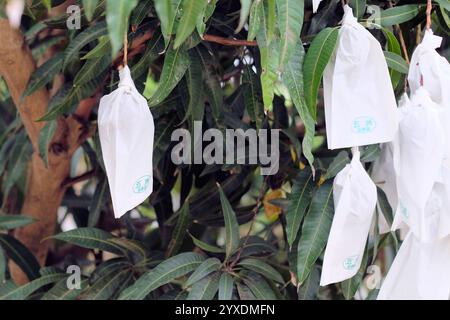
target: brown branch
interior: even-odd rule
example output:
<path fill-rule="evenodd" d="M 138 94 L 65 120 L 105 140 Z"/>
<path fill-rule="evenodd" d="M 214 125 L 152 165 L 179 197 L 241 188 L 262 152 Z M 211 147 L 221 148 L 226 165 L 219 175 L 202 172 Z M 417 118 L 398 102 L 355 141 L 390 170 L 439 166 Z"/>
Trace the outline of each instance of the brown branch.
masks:
<path fill-rule="evenodd" d="M 204 41 L 216 43 L 221 44 L 227 46 L 257 46 L 257 45 L 256 41 L 252 41 L 233 39 L 225 38 L 218 36 L 205 34 L 203 37 Z"/>
<path fill-rule="evenodd" d="M 80 182 L 82 182 L 90 179 L 94 177 L 96 172 L 95 170 L 91 170 L 79 176 L 72 178 L 68 178 L 65 180 L 63 182 L 61 187 L 64 188 L 68 188 Z"/>
<path fill-rule="evenodd" d="M 429 30 L 430 30 L 431 26 L 431 20 L 432 4 L 432 0 L 427 0 L 426 15 L 426 29 Z"/>

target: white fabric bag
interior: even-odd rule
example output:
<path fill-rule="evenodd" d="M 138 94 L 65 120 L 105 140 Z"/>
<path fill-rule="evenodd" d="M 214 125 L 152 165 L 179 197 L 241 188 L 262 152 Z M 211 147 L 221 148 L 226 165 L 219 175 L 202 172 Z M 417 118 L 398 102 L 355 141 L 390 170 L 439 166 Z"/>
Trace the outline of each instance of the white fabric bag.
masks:
<path fill-rule="evenodd" d="M 396 108 L 396 101 L 384 55 L 380 44 L 364 27 L 359 24 L 354 16 L 350 7 L 347 5 L 343 8 L 345 12 L 336 50 L 324 72 L 324 97 L 326 125 L 328 148 L 333 149 L 367 145 L 392 141 L 398 126 Z"/>
<path fill-rule="evenodd" d="M 129 68 L 125 66 L 120 72 L 120 81 L 118 89 L 101 99 L 99 108 L 98 123 L 101 147 L 110 189 L 115 217 L 118 218 L 141 203 L 153 192 L 153 176 L 152 161 L 154 133 L 154 122 L 146 100 L 137 90 L 131 77 Z"/>
<path fill-rule="evenodd" d="M 422 300 L 426 299 L 435 300 L 449 300 L 450 290 L 450 237 L 428 243 L 423 243 L 411 232 L 409 232 L 400 249 L 380 289 L 377 300 Z"/>
<path fill-rule="evenodd" d="M 440 122 L 438 108 L 431 100 L 426 90 L 422 86 L 413 94 L 410 103 L 398 109 L 402 114 L 399 126 L 398 138 L 394 142 L 394 164 L 395 168 L 398 194 L 398 204 L 392 227 L 392 231 L 407 225 L 416 236 L 423 241 L 432 241 L 436 236 L 435 230 L 437 209 L 430 210 L 429 200 L 435 184 L 442 176 L 442 165 L 444 157 L 445 143 L 444 132 Z"/>
<path fill-rule="evenodd" d="M 313 13 L 316 13 L 320 4 L 323 1 L 321 0 L 312 0 L 313 9 Z"/>
<path fill-rule="evenodd" d="M 335 212 L 325 252 L 320 283 L 321 286 L 343 281 L 352 277 L 358 272 L 364 254 L 364 250 L 367 240 L 377 199 L 377 193 L 375 185 L 360 162 L 360 154 L 356 147 L 353 153 L 352 161 L 335 177 L 333 189 Z"/>

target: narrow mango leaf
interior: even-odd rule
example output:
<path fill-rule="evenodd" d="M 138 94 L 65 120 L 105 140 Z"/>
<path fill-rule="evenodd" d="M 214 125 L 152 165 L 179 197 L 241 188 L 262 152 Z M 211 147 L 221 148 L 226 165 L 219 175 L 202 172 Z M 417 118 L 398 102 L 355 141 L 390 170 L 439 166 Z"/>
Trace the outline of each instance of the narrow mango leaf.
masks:
<path fill-rule="evenodd" d="M 108 183 L 106 176 L 103 176 L 99 181 L 97 185 L 89 208 L 88 227 L 92 227 L 96 226 L 99 220 L 101 211 L 105 203 L 109 196 L 109 192 Z"/>
<path fill-rule="evenodd" d="M 56 283 L 53 287 L 42 296 L 41 300 L 75 300 L 88 285 L 88 279 L 83 279 L 80 283 L 80 289 L 69 289 L 67 285 L 67 279 L 62 279 Z"/>
<path fill-rule="evenodd" d="M 349 0 L 349 5 L 353 10 L 355 17 L 358 17 L 356 18 L 361 19 L 363 16 L 366 10 L 366 0 Z"/>
<path fill-rule="evenodd" d="M 88 21 L 92 21 L 93 16 L 99 1 L 97 0 L 83 0 L 82 2 L 85 15 L 88 20 Z"/>
<path fill-rule="evenodd" d="M 185 238 L 188 226 L 189 226 L 190 220 L 189 202 L 186 201 L 180 211 L 180 215 L 179 215 L 177 223 L 172 234 L 172 238 L 169 243 L 166 256 L 168 257 L 172 256 L 178 252 Z"/>
<path fill-rule="evenodd" d="M 24 300 L 34 292 L 39 289 L 46 285 L 57 282 L 66 277 L 67 275 L 64 273 L 54 273 L 52 274 L 45 275 L 39 278 L 34 280 L 23 286 L 17 288 L 3 295 L 0 295 L 0 300 Z"/>
<path fill-rule="evenodd" d="M 129 0 L 125 1 L 119 0 L 106 0 L 106 19 L 109 37 L 111 42 L 112 50 L 112 57 L 114 58 L 121 48 L 122 48 L 125 34 L 128 33 L 128 20 L 130 15 L 132 11 L 136 6 L 138 2 L 137 0 Z"/>
<path fill-rule="evenodd" d="M 146 73 L 148 73 L 149 67 L 159 56 L 164 49 L 163 36 L 158 30 L 148 44 L 146 50 L 140 60 L 135 64 L 131 68 L 131 72 L 133 79 L 137 79 Z"/>
<path fill-rule="evenodd" d="M 94 58 L 88 60 L 78 72 L 74 79 L 74 86 L 80 86 L 90 81 L 98 76 L 98 75 L 103 73 L 110 65 L 112 61 L 108 55 L 98 57 Z"/>
<path fill-rule="evenodd" d="M 63 53 L 60 52 L 46 62 L 37 69 L 32 75 L 30 79 L 26 89 L 23 94 L 23 98 L 29 96 L 38 90 L 42 88 L 52 81 L 55 76 L 60 72 L 61 72 L 62 66 L 61 64 L 64 58 Z"/>
<path fill-rule="evenodd" d="M 92 249 L 96 249 L 110 252 L 118 254 L 122 254 L 123 250 L 121 247 L 108 241 L 114 237 L 113 235 L 105 231 L 99 229 L 93 228 L 79 228 L 67 232 L 59 233 L 51 238 L 59 240 L 66 242 L 85 248 Z"/>
<path fill-rule="evenodd" d="M 312 149 L 315 132 L 315 126 L 312 114 L 308 108 L 304 98 L 304 89 L 302 68 L 304 55 L 303 45 L 299 43 L 296 48 L 293 55 L 292 55 L 287 68 L 283 74 L 283 81 L 287 88 L 297 111 L 305 127 L 305 133 L 302 144 L 302 150 L 304 155 L 311 167 L 314 175 L 314 166 L 313 168 L 314 157 L 312 153 Z"/>
<path fill-rule="evenodd" d="M 189 293 L 187 300 L 213 300 L 219 288 L 219 273 L 215 272 L 215 273 L 209 275 L 194 284 L 191 291 Z"/>
<path fill-rule="evenodd" d="M 133 11 L 130 20 L 130 24 L 135 27 L 139 26 L 142 22 L 150 13 L 153 8 L 153 1 L 147 0 L 143 1 L 139 1 L 138 5 L 136 7 Z"/>
<path fill-rule="evenodd" d="M 205 33 L 206 29 L 206 24 L 213 14 L 215 10 L 216 6 L 218 0 L 209 0 L 208 4 L 207 5 L 204 10 L 204 14 L 199 15 L 196 25 L 197 30 L 199 35 L 203 38 L 203 34 Z"/>
<path fill-rule="evenodd" d="M 133 276 L 132 270 L 128 268 L 129 269 L 117 270 L 113 270 L 106 275 L 97 280 L 94 284 L 84 291 L 81 297 L 82 300 L 107 300 L 114 296 L 118 289 L 122 287 L 126 284 L 130 282 Z"/>
<path fill-rule="evenodd" d="M 395 53 L 387 51 L 384 51 L 384 55 L 387 63 L 389 67 L 390 68 L 403 74 L 408 74 L 409 67 L 408 64 L 405 59 L 404 59 L 399 55 Z"/>
<path fill-rule="evenodd" d="M 221 274 L 219 282 L 219 288 L 218 299 L 221 300 L 231 300 L 233 292 L 234 280 L 234 278 L 229 274 L 225 272 Z"/>
<path fill-rule="evenodd" d="M 447 0 L 433 0 L 437 3 L 438 3 L 440 7 L 445 9 L 446 10 L 450 12 L 450 2 Z"/>
<path fill-rule="evenodd" d="M 297 42 L 300 41 L 300 36 L 302 28 L 304 13 L 304 0 L 277 0 L 278 13 L 278 17 L 281 39 L 280 43 L 279 66 L 279 70 L 283 71 L 293 52 L 297 46 Z"/>
<path fill-rule="evenodd" d="M 289 199 L 288 209 L 286 213 L 286 230 L 289 246 L 292 247 L 300 229 L 301 222 L 302 222 L 312 197 L 312 193 L 314 186 L 312 171 L 305 168 L 304 170 L 300 171 L 294 180 L 291 193 Z"/>
<path fill-rule="evenodd" d="M 261 127 L 264 115 L 264 108 L 260 100 L 261 94 L 261 85 L 257 76 L 249 65 L 244 70 L 242 78 L 242 83 L 244 90 L 243 89 L 245 107 L 250 119 L 256 123 L 257 128 Z"/>
<path fill-rule="evenodd" d="M 8 215 L 0 214 L 0 230 L 11 230 L 25 226 L 33 223 L 36 221 L 33 218 L 21 215 Z"/>
<path fill-rule="evenodd" d="M 183 0 L 182 12 L 182 16 L 180 21 L 177 27 L 175 43 L 174 44 L 174 49 L 178 49 L 191 34 L 194 30 L 197 22 L 200 16 L 204 11 L 209 0 L 199 0 L 193 1 L 187 0 Z"/>
<path fill-rule="evenodd" d="M 240 261 L 238 265 L 243 267 L 248 270 L 256 272 L 268 279 L 272 280 L 278 283 L 284 283 L 284 281 L 281 275 L 277 270 L 267 263 L 262 260 L 253 258 L 248 258 L 241 261 Z"/>
<path fill-rule="evenodd" d="M 222 207 L 222 211 L 224 218 L 225 223 L 226 245 L 226 258 L 228 259 L 237 249 L 239 245 L 239 239 L 240 241 L 239 232 L 239 225 L 238 225 L 235 213 L 231 205 L 221 187 L 219 185 L 219 190 Z"/>
<path fill-rule="evenodd" d="M 162 71 L 158 88 L 154 95 L 150 98 L 149 102 L 149 106 L 152 107 L 157 105 L 163 102 L 164 100 L 171 92 L 183 77 L 189 65 L 189 56 L 187 52 L 182 48 L 174 49 L 170 46 L 165 57 L 163 69 Z"/>
<path fill-rule="evenodd" d="M 249 17 L 250 11 L 252 4 L 252 0 L 240 0 L 241 5 L 239 22 L 238 26 L 235 31 L 235 33 L 239 33 L 242 29 L 247 21 L 248 17 Z"/>
<path fill-rule="evenodd" d="M 223 253 L 226 251 L 222 249 L 212 245 L 206 243 L 194 237 L 193 235 L 189 234 L 192 239 L 194 244 L 199 248 L 204 251 L 214 253 Z"/>
<path fill-rule="evenodd" d="M 31 156 L 32 152 L 32 148 L 31 144 L 27 138 L 26 138 L 24 142 L 21 144 L 16 143 L 14 147 L 11 152 L 11 156 L 9 159 L 6 170 L 7 171 L 3 179 L 3 191 L 4 195 L 8 195 L 12 188 L 25 175 L 28 166 L 28 162 Z"/>
<path fill-rule="evenodd" d="M 186 117 L 190 117 L 191 121 L 190 127 L 193 128 L 194 121 L 202 121 L 204 114 L 203 89 L 203 75 L 201 62 L 200 57 L 195 51 L 191 50 L 189 54 L 190 63 L 186 73 L 186 77 L 189 94 L 189 100 L 188 109 Z"/>
<path fill-rule="evenodd" d="M 338 28 L 324 28 L 313 40 L 307 53 L 304 61 L 303 72 L 305 84 L 305 100 L 313 119 L 316 119 L 316 114 L 318 90 L 320 85 L 322 76 L 326 66 L 328 63 L 333 53 L 336 46 L 339 32 Z"/>
<path fill-rule="evenodd" d="M 341 151 L 333 160 L 329 166 L 323 178 L 325 179 L 325 180 L 334 178 L 350 161 L 347 151 Z"/>
<path fill-rule="evenodd" d="M 182 0 L 154 0 L 155 8 L 157 14 L 161 24 L 161 30 L 165 40 L 165 47 L 167 48 L 169 44 L 171 36 L 173 33 L 173 29 L 176 16 L 181 7 Z"/>
<path fill-rule="evenodd" d="M 276 300 L 275 294 L 270 286 L 264 278 L 257 273 L 251 272 L 245 270 L 240 272 L 240 276 L 241 275 L 245 284 L 251 291 L 257 300 Z"/>
<path fill-rule="evenodd" d="M 152 270 L 148 271 L 141 276 L 133 285 L 128 288 L 119 296 L 119 300 L 142 300 L 151 292 L 159 287 L 196 269 L 204 261 L 204 257 L 196 253 L 189 252 L 187 253 L 183 253 L 165 260 Z"/>
<path fill-rule="evenodd" d="M 402 5 L 387 9 L 381 11 L 380 24 L 384 27 L 391 26 L 396 24 L 400 24 L 410 20 L 417 16 L 419 12 L 419 5 L 409 4 L 411 5 Z"/>
<path fill-rule="evenodd" d="M 47 122 L 43 128 L 42 129 L 39 136 L 39 153 L 41 157 L 44 161 L 46 167 L 48 167 L 48 161 L 49 147 L 57 128 L 57 123 L 56 119 L 51 121 Z"/>
<path fill-rule="evenodd" d="M 263 0 L 255 0 L 252 4 L 250 12 L 249 23 L 249 28 L 248 33 L 247 40 L 250 41 L 254 40 L 260 29 L 261 25 L 261 12 L 263 4 Z"/>
<path fill-rule="evenodd" d="M 81 49 L 89 43 L 93 41 L 97 40 L 102 36 L 107 35 L 108 31 L 107 28 L 106 23 L 102 21 L 88 28 L 82 32 L 75 38 L 71 41 L 67 47 L 64 52 L 64 58 L 63 69 L 65 69 L 69 63 L 78 58 L 78 54 Z"/>
<path fill-rule="evenodd" d="M 237 282 L 239 283 L 236 283 L 238 293 L 240 300 L 256 300 L 256 298 L 255 296 L 250 289 L 250 288 L 243 283 L 241 282 Z"/>
<path fill-rule="evenodd" d="M 193 285 L 207 276 L 212 273 L 219 270 L 221 268 L 222 264 L 220 260 L 216 258 L 209 258 L 202 263 L 192 274 L 188 279 L 184 285 L 185 288 L 189 287 Z"/>
<path fill-rule="evenodd" d="M 5 282 L 6 278 L 7 263 L 7 259 L 3 249 L 0 246 L 0 284 L 2 284 Z"/>
<path fill-rule="evenodd" d="M 320 272 L 318 268 L 314 267 L 307 279 L 303 283 L 298 290 L 298 300 L 316 300 L 317 294 L 319 290 L 320 285 Z"/>
<path fill-rule="evenodd" d="M 301 285 L 306 279 L 309 276 L 311 269 L 325 247 L 331 226 L 334 209 L 333 198 L 333 186 L 331 182 L 325 182 L 314 194 L 307 214 L 303 224 L 301 236 L 298 244 L 297 273 L 298 283 Z"/>

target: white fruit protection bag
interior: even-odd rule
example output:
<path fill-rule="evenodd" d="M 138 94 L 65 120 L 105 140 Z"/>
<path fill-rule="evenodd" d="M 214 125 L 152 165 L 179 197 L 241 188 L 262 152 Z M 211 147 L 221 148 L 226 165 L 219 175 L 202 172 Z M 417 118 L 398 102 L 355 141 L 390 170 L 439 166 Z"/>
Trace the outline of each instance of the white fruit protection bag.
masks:
<path fill-rule="evenodd" d="M 386 61 L 380 43 L 364 27 L 359 24 L 354 16 L 350 7 L 347 4 L 344 8 L 344 16 L 335 52 L 324 72 L 324 98 L 328 148 L 333 149 L 367 145 L 392 141 L 397 128 L 396 101 L 390 78 Z"/>
<path fill-rule="evenodd" d="M 98 121 L 100 142 L 111 194 L 115 217 L 119 218 L 127 212 L 142 203 L 153 191 L 153 171 L 152 160 L 154 137 L 154 122 L 146 100 L 137 90 L 132 79 L 129 68 L 125 66 L 120 72 L 120 81 L 117 89 L 101 99 L 99 108 Z"/>
<path fill-rule="evenodd" d="M 364 250 L 367 240 L 377 200 L 377 193 L 375 185 L 360 162 L 360 154 L 358 148 L 353 148 L 353 157 L 351 163 L 346 166 L 335 178 L 333 188 L 335 212 L 325 252 L 321 277 L 320 284 L 322 286 L 343 281 L 352 277 L 358 272 L 364 254 Z"/>
<path fill-rule="evenodd" d="M 421 241 L 410 231 L 404 241 L 384 281 L 377 298 L 379 300 L 423 300 L 427 299 L 436 300 L 449 300 L 450 290 L 450 236 L 444 238 L 430 243 L 425 243 Z"/>
<path fill-rule="evenodd" d="M 398 204 L 392 228 L 394 230 L 407 225 L 415 236 L 424 241 L 431 241 L 436 235 L 432 226 L 436 217 L 430 211 L 426 209 L 434 186 L 440 177 L 444 157 L 445 141 L 444 132 L 439 119 L 439 112 L 438 107 L 431 100 L 425 88 L 419 88 L 412 96 L 410 103 L 404 103 L 399 110 L 401 114 L 398 135 L 394 142 L 394 163 L 396 175 L 398 198 Z"/>

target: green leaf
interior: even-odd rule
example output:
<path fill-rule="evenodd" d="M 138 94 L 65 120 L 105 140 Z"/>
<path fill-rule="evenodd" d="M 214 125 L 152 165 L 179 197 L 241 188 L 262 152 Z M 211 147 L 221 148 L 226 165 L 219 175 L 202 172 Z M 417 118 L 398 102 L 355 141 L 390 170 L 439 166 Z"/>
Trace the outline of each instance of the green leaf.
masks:
<path fill-rule="evenodd" d="M 110 252 L 118 254 L 122 254 L 123 250 L 121 247 L 108 241 L 114 237 L 113 235 L 105 231 L 99 229 L 93 228 L 79 228 L 67 232 L 59 233 L 51 238 L 59 240 L 66 242 L 85 248 L 92 249 L 96 249 Z"/>
<path fill-rule="evenodd" d="M 297 42 L 299 42 L 302 28 L 304 12 L 304 0 L 277 0 L 278 14 L 278 20 L 281 38 L 280 45 L 280 51 L 279 70 L 282 71 L 290 59 L 293 52 L 297 46 Z"/>
<path fill-rule="evenodd" d="M 160 54 L 164 49 L 163 37 L 161 33 L 157 31 L 147 45 L 147 48 L 142 57 L 138 62 L 131 67 L 131 73 L 133 78 L 136 79 L 148 72 L 150 64 L 151 64 L 158 58 Z"/>
<path fill-rule="evenodd" d="M 92 21 L 94 13 L 97 7 L 99 1 L 97 0 L 83 0 L 82 2 L 85 15 L 88 20 L 88 21 Z"/>
<path fill-rule="evenodd" d="M 314 267 L 308 277 L 300 287 L 298 290 L 298 299 L 301 300 L 315 300 L 320 286 L 320 272 L 317 267 Z"/>
<path fill-rule="evenodd" d="M 237 282 L 239 283 L 236 283 L 238 293 L 241 300 L 256 300 L 256 298 L 255 296 L 250 289 L 250 288 L 241 282 Z"/>
<path fill-rule="evenodd" d="M 219 288 L 219 275 L 216 271 L 215 273 L 209 275 L 197 282 L 193 285 L 192 289 L 189 293 L 187 300 L 213 300 Z"/>
<path fill-rule="evenodd" d="M 177 223 L 172 234 L 172 238 L 169 243 L 166 256 L 168 257 L 172 256 L 178 252 L 184 240 L 186 235 L 186 231 L 188 227 L 190 222 L 190 218 L 189 203 L 190 202 L 186 201 L 180 211 L 180 215 L 179 215 Z"/>
<path fill-rule="evenodd" d="M 254 40 L 261 27 L 261 13 L 263 4 L 263 0 L 255 0 L 252 4 L 250 12 L 249 23 L 249 28 L 248 33 L 247 40 L 250 41 Z"/>
<path fill-rule="evenodd" d="M 221 268 L 222 264 L 220 260 L 216 258 L 210 258 L 206 260 L 205 260 L 192 274 L 189 278 L 184 285 L 184 287 L 189 287 L 193 285 L 197 282 L 199 281 L 213 272 L 217 271 Z"/>
<path fill-rule="evenodd" d="M 270 265 L 263 261 L 259 259 L 251 258 L 247 258 L 241 261 L 240 261 L 238 265 L 243 267 L 248 270 L 256 272 L 268 279 L 272 280 L 278 283 L 284 283 L 284 281 L 282 277 L 279 272 Z"/>
<path fill-rule="evenodd" d="M 381 149 L 379 144 L 372 144 L 374 145 L 370 145 L 362 147 L 360 160 L 362 163 L 373 162 L 378 158 L 381 152 Z"/>
<path fill-rule="evenodd" d="M 52 274 L 45 275 L 39 278 L 34 280 L 23 286 L 17 288 L 7 293 L 0 296 L 0 300 L 24 300 L 34 292 L 39 289 L 46 285 L 59 281 L 67 276 L 66 274 L 62 273 L 54 273 Z"/>
<path fill-rule="evenodd" d="M 5 282 L 6 278 L 7 263 L 7 259 L 3 249 L 0 246 L 0 286 Z"/>
<path fill-rule="evenodd" d="M 35 219 L 22 215 L 8 215 L 0 214 L 0 230 L 10 230 L 22 227 L 31 224 L 35 222 Z"/>
<path fill-rule="evenodd" d="M 11 156 L 8 161 L 8 164 L 6 170 L 7 171 L 3 181 L 3 191 L 4 195 L 7 195 L 15 184 L 25 175 L 28 165 L 29 160 L 32 153 L 32 148 L 31 144 L 26 137 L 22 144 L 17 142 L 11 152 Z"/>
<path fill-rule="evenodd" d="M 194 244 L 199 248 L 204 251 L 214 253 L 223 253 L 226 252 L 222 249 L 212 245 L 206 243 L 194 237 L 193 235 L 189 234 L 192 239 Z"/>
<path fill-rule="evenodd" d="M 74 80 L 74 86 L 80 86 L 90 81 L 98 76 L 98 75 L 103 73 L 110 65 L 112 61 L 109 56 L 105 55 L 100 57 L 93 58 L 88 60 L 78 72 Z"/>
<path fill-rule="evenodd" d="M 46 167 L 48 167 L 48 161 L 49 147 L 57 128 L 57 122 L 58 121 L 54 120 L 46 123 L 44 127 L 42 129 L 39 136 L 39 153 L 41 157 L 44 161 Z"/>
<path fill-rule="evenodd" d="M 390 68 L 403 74 L 408 74 L 409 67 L 408 64 L 405 59 L 404 59 L 399 55 L 395 53 L 387 51 L 384 51 L 384 55 L 387 63 L 389 67 Z"/>
<path fill-rule="evenodd" d="M 366 10 L 366 0 L 349 0 L 348 4 L 353 10 L 355 17 L 358 17 L 356 18 L 361 19 L 363 16 Z"/>
<path fill-rule="evenodd" d="M 276 297 L 272 289 L 264 278 L 259 275 L 258 274 L 246 271 L 241 271 L 240 274 L 242 277 L 245 284 L 251 291 L 257 300 L 276 300 Z"/>
<path fill-rule="evenodd" d="M 199 35 L 202 37 L 206 30 L 206 22 L 210 19 L 213 14 L 215 10 L 216 6 L 218 0 L 209 0 L 207 5 L 204 10 L 203 14 L 199 15 L 198 19 L 197 20 L 196 27 Z"/>
<path fill-rule="evenodd" d="M 153 7 L 153 1 L 147 0 L 143 0 L 145 1 L 139 1 L 138 5 L 136 7 L 133 11 L 130 20 L 130 24 L 135 27 L 141 24 L 144 19 L 149 15 Z"/>
<path fill-rule="evenodd" d="M 302 68 L 304 55 L 304 50 L 302 44 L 299 43 L 293 54 L 283 75 L 283 81 L 287 88 L 297 111 L 305 126 L 305 133 L 302 144 L 302 150 L 304 155 L 311 167 L 314 175 L 314 166 L 313 168 L 314 157 L 312 153 L 312 149 L 315 132 L 315 124 L 310 110 L 308 110 L 307 105 L 304 99 L 304 89 Z"/>
<path fill-rule="evenodd" d="M 83 279 L 80 283 L 80 289 L 69 289 L 67 285 L 67 279 L 62 279 L 56 283 L 53 287 L 42 296 L 41 300 L 75 300 L 88 285 L 88 279 Z"/>
<path fill-rule="evenodd" d="M 450 12 L 450 2 L 447 0 L 434 0 L 435 2 L 439 4 L 440 7 L 445 9 Z"/>
<path fill-rule="evenodd" d="M 381 188 L 377 187 L 377 207 L 380 212 L 381 210 L 381 212 L 388 223 L 390 225 L 392 225 L 394 216 L 394 212 L 389 202 L 385 193 Z"/>
<path fill-rule="evenodd" d="M 380 24 L 384 27 L 391 26 L 396 24 L 400 24 L 410 20 L 417 16 L 419 12 L 419 6 L 411 4 L 412 5 L 404 5 L 398 6 L 381 11 Z"/>
<path fill-rule="evenodd" d="M 189 54 L 190 63 L 186 73 L 186 77 L 189 94 L 189 101 L 188 110 L 185 117 L 190 117 L 191 121 L 190 127 L 193 128 L 194 121 L 202 121 L 204 116 L 203 88 L 203 76 L 201 62 L 199 55 L 195 51 L 191 50 Z"/>
<path fill-rule="evenodd" d="M 293 245 L 300 229 L 300 226 L 312 197 L 312 192 L 314 188 L 313 176 L 311 170 L 305 169 L 300 171 L 293 182 L 292 190 L 289 199 L 288 209 L 286 213 L 286 230 L 289 246 Z"/>
<path fill-rule="evenodd" d="M 152 270 L 146 272 L 131 286 L 124 291 L 123 291 L 118 300 L 142 300 L 151 292 L 159 287 L 172 281 L 177 278 L 183 276 L 199 267 L 200 264 L 204 261 L 204 257 L 196 253 L 189 252 L 187 253 L 183 253 L 165 260 Z"/>
<path fill-rule="evenodd" d="M 240 0 L 241 5 L 239 22 L 238 26 L 235 31 L 235 33 L 239 33 L 242 29 L 247 21 L 248 17 L 249 17 L 250 11 L 252 4 L 252 0 Z"/>
<path fill-rule="evenodd" d="M 42 65 L 33 73 L 30 79 L 26 89 L 23 94 L 24 98 L 31 95 L 38 90 L 44 87 L 53 80 L 54 76 L 61 72 L 62 67 L 61 63 L 62 63 L 64 57 L 62 53 L 58 53 Z"/>
<path fill-rule="evenodd" d="M 14 238 L 8 235 L 4 234 L 0 234 L 0 247 L 2 247 L 7 256 L 11 259 L 24 271 L 30 281 L 38 277 L 39 277 L 39 272 L 40 266 L 36 259 L 33 255 L 24 245 Z"/>
<path fill-rule="evenodd" d="M 220 277 L 219 284 L 219 290 L 218 299 L 221 300 L 231 300 L 233 292 L 234 280 L 234 279 L 230 274 L 226 273 L 222 273 Z"/>
<path fill-rule="evenodd" d="M 88 227 L 93 227 L 97 225 L 100 215 L 102 209 L 105 203 L 108 198 L 109 194 L 108 182 L 106 176 L 103 176 L 99 181 L 97 185 L 91 202 L 89 208 Z"/>
<path fill-rule="evenodd" d="M 313 40 L 307 53 L 304 61 L 303 72 L 305 84 L 305 95 L 306 103 L 314 120 L 316 118 L 316 108 L 318 91 L 323 73 L 333 53 L 336 46 L 339 32 L 338 28 L 324 28 Z"/>
<path fill-rule="evenodd" d="M 155 94 L 150 98 L 149 103 L 149 107 L 155 106 L 163 102 L 166 97 L 168 96 L 178 83 L 183 77 L 189 65 L 189 56 L 187 52 L 182 48 L 174 49 L 169 47 L 165 57 L 163 69 L 161 74 L 160 81 L 158 88 Z"/>
<path fill-rule="evenodd" d="M 155 5 L 155 9 L 161 24 L 161 30 L 164 37 L 166 43 L 165 47 L 168 47 L 171 36 L 173 33 L 173 29 L 176 16 L 181 6 L 182 0 L 154 0 Z"/>
<path fill-rule="evenodd" d="M 225 226 L 226 258 L 228 259 L 237 249 L 239 245 L 239 239 L 240 241 L 239 232 L 239 225 L 238 225 L 235 213 L 231 205 L 221 187 L 219 185 L 219 190 L 223 216 L 224 216 Z"/>
<path fill-rule="evenodd" d="M 115 57 L 122 47 L 124 39 L 125 34 L 128 33 L 128 20 L 130 15 L 132 11 L 136 6 L 138 2 L 137 0 L 129 0 L 125 1 L 121 0 L 106 0 L 107 5 L 106 8 L 106 19 L 109 37 L 111 42 L 112 50 L 112 57 Z"/>
<path fill-rule="evenodd" d="M 65 69 L 69 63 L 74 60 L 78 59 L 78 54 L 81 49 L 89 43 L 93 41 L 97 40 L 102 36 L 106 35 L 108 32 L 105 22 L 99 22 L 83 31 L 75 38 L 71 41 L 67 47 L 64 52 L 64 58 L 63 69 Z"/>
<path fill-rule="evenodd" d="M 111 298 L 116 292 L 126 284 L 130 282 L 133 277 L 133 272 L 128 268 L 120 270 L 121 269 L 114 269 L 99 279 L 82 294 L 82 300 L 107 300 Z"/>
<path fill-rule="evenodd" d="M 326 180 L 333 178 L 350 162 L 350 159 L 348 155 L 347 151 L 341 151 L 333 160 L 329 166 L 323 178 Z"/>
<path fill-rule="evenodd" d="M 108 36 L 102 36 L 99 38 L 99 42 L 97 46 L 95 47 L 84 56 L 80 59 L 83 60 L 87 60 L 95 58 L 98 58 L 107 55 L 111 50 L 111 44 Z"/>
<path fill-rule="evenodd" d="M 244 87 L 244 91 L 243 89 L 245 107 L 250 117 L 250 119 L 256 123 L 257 128 L 261 127 L 264 115 L 264 108 L 260 100 L 261 94 L 261 85 L 257 76 L 249 65 L 244 70 L 242 78 L 242 84 Z"/>
<path fill-rule="evenodd" d="M 311 269 L 325 247 L 331 226 L 334 209 L 333 198 L 333 184 L 330 182 L 325 182 L 315 193 L 312 199 L 311 204 L 303 224 L 301 236 L 298 245 L 297 270 L 298 283 L 301 285 L 306 279 L 310 273 Z"/>
<path fill-rule="evenodd" d="M 176 33 L 176 37 L 174 45 L 174 49 L 179 48 L 195 29 L 197 21 L 199 17 L 204 11 L 208 2 L 207 0 L 199 0 L 193 1 L 187 0 L 183 0 L 182 11 L 182 16 L 180 21 L 177 27 Z"/>

